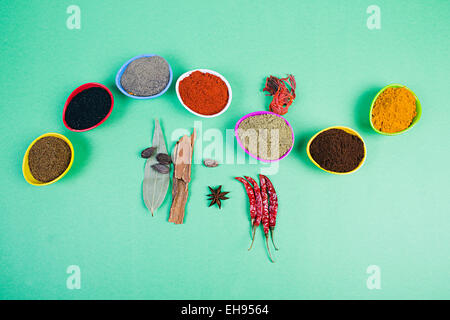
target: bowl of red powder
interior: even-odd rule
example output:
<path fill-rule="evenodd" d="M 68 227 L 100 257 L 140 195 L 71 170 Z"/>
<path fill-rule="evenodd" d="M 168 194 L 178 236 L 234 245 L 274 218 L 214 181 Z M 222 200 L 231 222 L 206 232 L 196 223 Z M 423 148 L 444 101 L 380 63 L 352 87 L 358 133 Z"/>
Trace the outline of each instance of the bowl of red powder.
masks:
<path fill-rule="evenodd" d="M 210 118 L 215 117 L 225 112 L 228 108 L 232 99 L 232 93 L 231 88 L 227 80 L 220 73 L 206 69 L 197 69 L 185 73 L 179 77 L 176 83 L 176 91 L 178 98 L 181 103 L 187 110 L 196 115 L 201 117 Z"/>

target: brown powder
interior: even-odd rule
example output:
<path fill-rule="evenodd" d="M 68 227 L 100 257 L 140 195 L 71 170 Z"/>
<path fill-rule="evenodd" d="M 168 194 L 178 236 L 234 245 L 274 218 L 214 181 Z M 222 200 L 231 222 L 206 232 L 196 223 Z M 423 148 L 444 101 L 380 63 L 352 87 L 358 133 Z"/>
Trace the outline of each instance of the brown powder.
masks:
<path fill-rule="evenodd" d="M 417 114 L 416 109 L 416 97 L 407 89 L 402 87 L 396 88 L 390 87 L 383 91 L 376 100 L 372 112 L 372 123 L 377 130 L 388 133 L 395 133 L 407 129 L 411 124 L 414 118 Z"/>
<path fill-rule="evenodd" d="M 41 182 L 49 182 L 57 178 L 65 171 L 69 164 L 71 159 L 71 150 L 68 144 L 60 138 L 48 136 L 40 139 L 35 143 L 34 143 L 29 152 L 28 157 L 28 161 L 31 174 L 37 180 Z"/>
<path fill-rule="evenodd" d="M 309 150 L 311 155 L 315 162 L 325 169 L 330 171 L 343 173 L 351 171 L 358 167 L 365 155 L 363 141 L 357 136 L 340 129 L 330 129 L 321 133 L 311 142 Z"/>
<path fill-rule="evenodd" d="M 269 160 L 276 160 L 286 154 L 293 144 L 292 135 L 292 131 L 285 121 L 284 119 L 272 114 L 262 114 L 249 117 L 243 120 L 240 124 L 238 130 L 239 139 L 244 147 L 246 149 L 252 154 L 262 159 Z"/>

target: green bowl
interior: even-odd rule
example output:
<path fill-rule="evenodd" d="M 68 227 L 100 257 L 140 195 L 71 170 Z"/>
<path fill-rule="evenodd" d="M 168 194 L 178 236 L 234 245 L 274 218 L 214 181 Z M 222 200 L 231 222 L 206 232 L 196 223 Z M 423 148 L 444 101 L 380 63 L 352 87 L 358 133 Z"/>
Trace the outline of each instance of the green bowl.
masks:
<path fill-rule="evenodd" d="M 411 129 L 419 120 L 421 116 L 422 112 L 421 104 L 419 100 L 413 91 L 407 87 L 403 85 L 399 84 L 390 84 L 381 89 L 374 98 L 371 105 L 369 117 L 370 121 L 370 124 L 374 131 L 375 131 L 380 134 L 389 136 L 398 135 L 403 133 Z M 380 94 L 385 90 L 390 87 L 399 88 L 403 87 L 404 88 L 411 92 L 414 96 L 416 100 L 416 110 L 417 114 L 414 118 L 410 126 L 407 128 L 401 131 L 393 133 L 389 133 L 383 132 L 375 128 L 372 122 L 372 112 L 375 102 Z"/>

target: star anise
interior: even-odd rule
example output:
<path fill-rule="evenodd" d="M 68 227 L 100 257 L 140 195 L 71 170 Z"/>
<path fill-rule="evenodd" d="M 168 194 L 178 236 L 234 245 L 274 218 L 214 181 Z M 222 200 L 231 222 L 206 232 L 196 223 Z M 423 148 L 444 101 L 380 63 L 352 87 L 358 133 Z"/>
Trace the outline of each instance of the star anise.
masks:
<path fill-rule="evenodd" d="M 209 206 L 209 207 L 215 204 L 217 204 L 220 210 L 221 206 L 221 201 L 223 200 L 230 199 L 225 195 L 229 193 L 230 192 L 222 192 L 221 189 L 222 186 L 217 187 L 219 188 L 214 189 L 210 187 L 207 187 L 210 189 L 211 193 L 212 194 L 208 194 L 208 200 L 212 201 L 211 202 Z"/>

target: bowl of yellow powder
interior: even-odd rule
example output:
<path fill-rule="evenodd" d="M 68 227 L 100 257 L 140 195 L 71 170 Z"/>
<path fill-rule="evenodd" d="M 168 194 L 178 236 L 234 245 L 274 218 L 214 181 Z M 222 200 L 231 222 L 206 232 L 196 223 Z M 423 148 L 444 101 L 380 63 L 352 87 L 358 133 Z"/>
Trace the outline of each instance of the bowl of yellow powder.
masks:
<path fill-rule="evenodd" d="M 422 111 L 420 102 L 414 92 L 405 86 L 400 84 L 390 84 L 379 91 L 373 100 L 370 110 L 370 123 L 373 129 L 378 133 L 385 135 L 397 135 L 405 132 L 412 128 L 420 119 Z"/>

